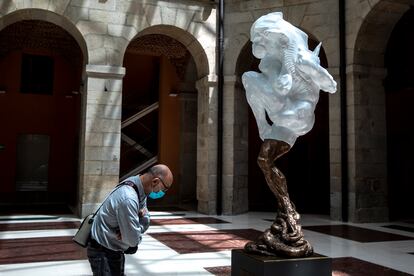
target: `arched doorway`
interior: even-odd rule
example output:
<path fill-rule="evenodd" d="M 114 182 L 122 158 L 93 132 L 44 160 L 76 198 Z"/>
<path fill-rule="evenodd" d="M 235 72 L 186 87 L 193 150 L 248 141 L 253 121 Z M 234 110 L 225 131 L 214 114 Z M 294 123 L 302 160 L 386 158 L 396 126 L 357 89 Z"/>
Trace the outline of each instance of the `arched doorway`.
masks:
<path fill-rule="evenodd" d="M 286 176 L 288 185 L 289 193 L 299 213 L 329 214 L 330 208 L 330 194 L 329 153 L 329 126 L 328 103 L 328 95 L 322 92 L 315 111 L 316 119 L 313 129 L 306 135 L 298 138 L 291 151 L 276 162 L 278 167 Z M 269 189 L 266 183 L 262 172 L 257 164 L 257 158 L 262 142 L 259 136 L 255 118 L 247 104 L 245 98 L 242 103 L 248 111 L 244 122 L 248 127 L 248 177 L 249 211 L 276 211 L 276 201 L 274 196 Z M 247 71 L 258 71 L 258 67 L 259 61 L 252 54 L 251 47 L 251 42 L 248 42 L 242 50 L 237 62 L 236 73 L 238 77 L 238 81 L 236 84 L 236 93 L 245 93 L 241 80 L 241 75 Z M 327 67 L 327 60 L 323 48 L 321 48 L 320 57 L 322 67 Z M 316 48 L 317 42 L 313 39 L 309 38 L 309 45 L 310 49 Z"/>
<path fill-rule="evenodd" d="M 75 208 L 77 197 L 80 100 L 81 79 L 83 64 L 83 56 L 82 51 L 75 39 L 64 29 L 52 23 L 38 20 L 24 20 L 9 25 L 0 31 L 0 66 L 2 73 L 0 77 L 0 165 L 2 169 L 0 173 L 0 202 L 5 205 L 1 210 L 15 212 L 70 212 L 69 206 Z"/>
<path fill-rule="evenodd" d="M 387 69 L 387 76 L 385 80 L 386 106 L 387 144 L 387 160 L 390 218 L 393 219 L 414 219 L 412 208 L 411 197 L 414 192 L 414 183 L 410 176 L 414 169 L 414 162 L 411 160 L 414 155 L 414 125 L 412 121 L 412 117 L 409 112 L 414 101 L 414 70 L 412 65 L 414 62 L 414 54 L 412 50 L 414 47 L 414 31 L 412 27 L 414 23 L 414 9 L 411 7 L 401 18 L 394 28 L 389 39 L 385 54 L 385 65 Z"/>
<path fill-rule="evenodd" d="M 168 164 L 174 175 L 174 184 L 167 197 L 154 201 L 150 201 L 149 205 L 154 209 L 154 204 L 168 208 L 179 206 L 186 208 L 196 208 L 196 172 L 197 146 L 197 95 L 195 85 L 197 78 L 197 69 L 193 57 L 183 44 L 171 37 L 161 34 L 145 34 L 134 39 L 127 47 L 124 58 L 124 65 L 126 72 L 123 83 L 122 130 L 120 176 L 122 180 L 131 175 L 143 172 L 152 165 L 158 163 Z"/>
<path fill-rule="evenodd" d="M 349 131 L 348 136 L 350 143 L 349 151 L 350 155 L 349 208 L 350 220 L 356 222 L 367 222 L 384 221 L 399 218 L 394 216 L 399 204 L 409 204 L 410 200 L 406 200 L 404 189 L 396 180 L 402 181 L 401 175 L 405 169 L 395 167 L 409 165 L 397 162 L 405 162 L 404 153 L 397 153 L 399 145 L 403 145 L 405 137 L 399 137 L 406 134 L 410 124 L 403 126 L 407 129 L 400 132 L 401 125 L 399 109 L 403 106 L 407 107 L 401 87 L 406 85 L 409 78 L 405 71 L 410 68 L 404 65 L 410 61 L 409 51 L 404 47 L 411 42 L 409 37 L 404 34 L 411 34 L 409 28 L 403 26 L 409 22 L 410 15 L 403 20 L 404 14 L 410 10 L 410 5 L 405 1 L 396 0 L 391 2 L 387 1 L 377 1 L 365 18 L 357 32 L 355 43 L 353 47 L 354 54 L 349 69 L 348 78 L 352 80 L 352 89 L 348 90 L 349 96 L 347 96 L 348 108 L 348 126 Z M 402 66 L 397 64 L 389 58 L 399 58 Z M 410 151 L 411 147 L 405 147 L 404 151 Z"/>

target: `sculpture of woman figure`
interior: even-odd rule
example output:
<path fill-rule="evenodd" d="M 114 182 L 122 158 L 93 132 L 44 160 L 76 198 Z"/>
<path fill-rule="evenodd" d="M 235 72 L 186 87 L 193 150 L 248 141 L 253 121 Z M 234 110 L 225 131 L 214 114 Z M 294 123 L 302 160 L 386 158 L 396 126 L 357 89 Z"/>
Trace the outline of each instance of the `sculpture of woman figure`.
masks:
<path fill-rule="evenodd" d="M 262 73 L 252 72 L 243 73 L 242 81 L 246 91 L 247 100 L 255 116 L 261 138 L 263 142 L 258 158 L 258 163 L 264 174 L 268 185 L 277 198 L 278 204 L 278 213 L 273 225 L 262 234 L 257 241 L 246 244 L 245 250 L 268 255 L 277 255 L 291 257 L 301 257 L 311 255 L 313 251 L 312 247 L 303 237 L 301 227 L 298 223 L 299 215 L 289 198 L 285 176 L 274 166 L 274 161 L 287 152 L 293 145 L 298 137 L 305 134 L 311 130 L 315 119 L 314 110 L 319 98 L 319 90 L 323 90 L 333 94 L 336 90 L 336 83 L 326 69 L 320 66 L 320 61 L 318 57 L 321 44 L 317 46 L 313 52 L 308 49 L 308 38 L 306 34 L 283 19 L 283 14 L 279 12 L 274 12 L 261 17 L 251 26 L 251 36 L 253 55 L 260 60 L 259 68 Z M 273 123 L 269 124 L 266 118 L 266 113 Z"/>

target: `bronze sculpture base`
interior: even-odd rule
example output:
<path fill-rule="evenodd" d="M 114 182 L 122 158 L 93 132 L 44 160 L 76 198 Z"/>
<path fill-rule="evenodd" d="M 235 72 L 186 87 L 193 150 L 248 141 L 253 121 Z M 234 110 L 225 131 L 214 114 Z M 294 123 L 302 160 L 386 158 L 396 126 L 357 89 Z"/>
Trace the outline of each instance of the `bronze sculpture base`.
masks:
<path fill-rule="evenodd" d="M 286 276 L 301 276 L 305 275 L 320 276 L 332 276 L 332 259 L 328 257 L 315 254 L 311 256 L 304 258 L 287 259 L 287 258 L 271 256 L 263 256 L 256 254 L 252 254 L 240 249 L 233 249 L 231 253 L 231 276 L 244 276 L 248 275 L 273 276 L 277 275 Z"/>
<path fill-rule="evenodd" d="M 300 215 L 296 212 L 294 204 L 290 201 L 287 189 L 286 179 L 282 172 L 274 165 L 274 161 L 290 150 L 290 145 L 282 141 L 267 139 L 263 142 L 258 158 L 258 164 L 264 174 L 267 183 L 277 199 L 278 209 L 277 215 L 271 227 L 264 232 L 256 241 L 245 244 L 245 251 L 258 254 L 272 256 L 278 256 L 292 258 L 305 257 L 313 255 L 313 249 L 309 242 L 305 240 L 299 221 Z"/>

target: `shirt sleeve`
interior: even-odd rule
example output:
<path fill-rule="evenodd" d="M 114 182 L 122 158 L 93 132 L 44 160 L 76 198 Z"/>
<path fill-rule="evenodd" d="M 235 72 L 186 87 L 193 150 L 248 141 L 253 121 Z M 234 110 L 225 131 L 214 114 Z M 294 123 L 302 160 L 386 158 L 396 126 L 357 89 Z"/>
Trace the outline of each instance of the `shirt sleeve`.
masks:
<path fill-rule="evenodd" d="M 138 203 L 131 199 L 124 199 L 119 205 L 117 211 L 117 218 L 119 227 L 121 232 L 122 242 L 132 247 L 136 246 L 140 243 L 141 235 L 141 227 L 139 222 L 138 213 Z"/>

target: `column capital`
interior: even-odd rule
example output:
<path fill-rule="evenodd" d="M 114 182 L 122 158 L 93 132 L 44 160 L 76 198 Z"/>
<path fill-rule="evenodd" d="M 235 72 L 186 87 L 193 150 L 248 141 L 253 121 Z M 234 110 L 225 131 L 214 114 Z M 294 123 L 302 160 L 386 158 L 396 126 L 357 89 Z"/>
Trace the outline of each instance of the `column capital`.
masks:
<path fill-rule="evenodd" d="M 196 81 L 196 87 L 197 89 L 201 89 L 207 87 L 212 87 L 217 85 L 217 75 L 215 74 L 209 74 Z"/>
<path fill-rule="evenodd" d="M 124 77 L 126 71 L 125 67 L 116 66 L 102 65 L 95 65 L 87 64 L 86 67 L 86 73 L 88 77 L 102 78 L 121 79 Z"/>
<path fill-rule="evenodd" d="M 224 75 L 224 83 L 226 84 L 231 83 L 235 83 L 239 78 L 238 76 L 234 75 Z"/>

